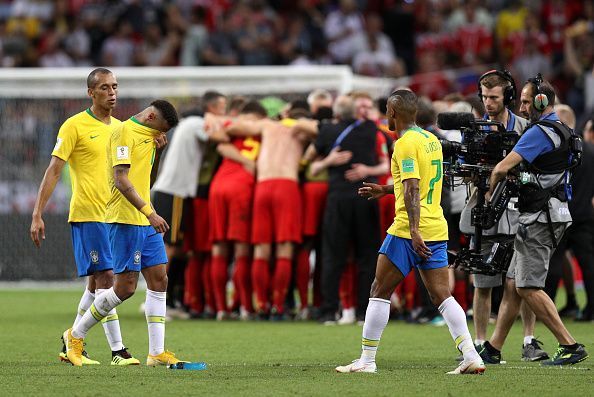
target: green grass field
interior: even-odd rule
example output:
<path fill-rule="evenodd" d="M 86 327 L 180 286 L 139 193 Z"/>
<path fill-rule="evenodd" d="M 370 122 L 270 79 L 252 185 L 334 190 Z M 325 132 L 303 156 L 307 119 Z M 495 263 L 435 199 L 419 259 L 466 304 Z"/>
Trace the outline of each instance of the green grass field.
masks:
<path fill-rule="evenodd" d="M 351 395 L 355 396 L 414 395 L 465 396 L 488 395 L 594 396 L 594 358 L 570 368 L 541 368 L 536 364 L 520 361 L 521 325 L 516 324 L 502 353 L 508 365 L 490 366 L 484 376 L 446 376 L 445 372 L 454 368 L 456 352 L 446 327 L 425 326 L 391 322 L 384 333 L 378 356 L 379 374 L 336 374 L 332 368 L 358 357 L 361 333 L 359 326 L 326 327 L 313 323 L 256 323 L 197 321 L 173 321 L 167 324 L 166 347 L 184 359 L 208 362 L 208 371 L 177 371 L 164 368 L 132 367 L 111 367 L 109 349 L 101 326 L 96 327 L 88 334 L 86 350 L 103 365 L 78 368 L 59 362 L 60 334 L 72 323 L 74 311 L 80 295 L 80 291 L 30 290 L 0 290 L 2 313 L 0 323 L 3 357 L 0 361 L 0 395 L 62 395 L 66 396 L 163 395 Z M 137 309 L 145 294 L 140 293 L 118 308 L 125 343 L 133 354 L 143 362 L 147 352 L 146 322 Z M 594 325 L 571 322 L 567 323 L 570 330 L 579 341 L 585 344 L 590 354 L 594 353 Z M 537 324 L 537 332 L 551 354 L 556 345 L 552 336 L 542 324 Z"/>

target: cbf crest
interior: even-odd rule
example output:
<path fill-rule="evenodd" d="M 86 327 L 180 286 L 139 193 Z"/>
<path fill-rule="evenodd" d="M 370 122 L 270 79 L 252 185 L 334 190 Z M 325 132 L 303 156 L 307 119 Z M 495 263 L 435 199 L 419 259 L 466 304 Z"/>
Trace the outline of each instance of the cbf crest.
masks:
<path fill-rule="evenodd" d="M 134 256 L 134 264 L 140 264 L 141 258 L 141 252 L 139 251 L 135 251 Z"/>
<path fill-rule="evenodd" d="M 99 260 L 99 258 L 98 251 L 94 250 L 92 250 L 91 252 L 90 250 L 90 254 L 91 262 L 94 264 L 98 264 Z"/>

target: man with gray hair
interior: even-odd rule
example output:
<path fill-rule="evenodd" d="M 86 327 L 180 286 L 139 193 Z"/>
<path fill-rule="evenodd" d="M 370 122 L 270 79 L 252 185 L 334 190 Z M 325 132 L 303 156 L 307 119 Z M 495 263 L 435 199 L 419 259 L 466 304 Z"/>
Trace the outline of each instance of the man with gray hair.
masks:
<path fill-rule="evenodd" d="M 329 190 L 323 224 L 322 247 L 324 253 L 322 269 L 322 288 L 323 300 L 321 322 L 328 324 L 335 324 L 335 315 L 338 309 L 338 292 L 340 278 L 346 266 L 349 243 L 353 241 L 357 268 L 358 291 L 356 312 L 358 319 L 363 319 L 367 304 L 367 295 L 372 283 L 376 252 L 380 244 L 379 225 L 379 211 L 377 202 L 362 200 L 356 195 L 361 182 L 377 182 L 377 176 L 387 172 L 386 164 L 379 164 L 375 149 L 376 145 L 377 128 L 371 120 L 356 120 L 354 100 L 346 96 L 340 96 L 336 99 L 333 110 L 338 122 L 334 123 L 322 123 L 319 128 L 319 134 L 315 144 L 315 150 L 323 159 L 312 164 L 312 173 L 316 174 L 327 168 L 329 175 Z M 352 179 L 349 172 L 354 168 L 365 170 Z"/>

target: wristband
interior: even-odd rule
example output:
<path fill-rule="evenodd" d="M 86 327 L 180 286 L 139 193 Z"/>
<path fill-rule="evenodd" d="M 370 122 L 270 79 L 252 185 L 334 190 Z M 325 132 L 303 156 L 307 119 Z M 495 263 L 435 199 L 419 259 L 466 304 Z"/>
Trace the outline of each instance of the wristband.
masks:
<path fill-rule="evenodd" d="M 154 212 L 150 204 L 147 204 L 141 208 L 140 211 L 140 212 L 144 214 L 147 218 Z"/>

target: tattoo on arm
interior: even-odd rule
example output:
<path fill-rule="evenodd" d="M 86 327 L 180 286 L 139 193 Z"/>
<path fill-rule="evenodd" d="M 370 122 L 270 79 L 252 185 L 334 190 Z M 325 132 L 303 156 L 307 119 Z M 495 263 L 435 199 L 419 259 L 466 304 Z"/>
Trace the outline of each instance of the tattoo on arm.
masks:
<path fill-rule="evenodd" d="M 409 179 L 404 181 L 404 199 L 406 210 L 408 215 L 409 223 L 409 228 L 411 232 L 417 232 L 419 227 L 420 215 L 420 195 L 418 183 L 419 181 L 416 179 Z"/>

